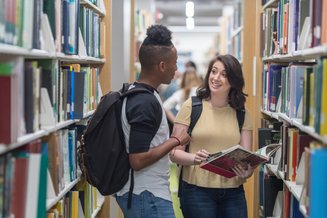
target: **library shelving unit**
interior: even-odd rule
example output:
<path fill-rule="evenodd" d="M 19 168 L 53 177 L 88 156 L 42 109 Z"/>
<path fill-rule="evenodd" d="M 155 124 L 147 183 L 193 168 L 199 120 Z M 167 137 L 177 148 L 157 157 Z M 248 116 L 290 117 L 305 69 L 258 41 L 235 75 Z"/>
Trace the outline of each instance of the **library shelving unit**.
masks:
<path fill-rule="evenodd" d="M 133 23 L 132 27 L 131 32 L 133 35 L 131 38 L 131 62 L 130 67 L 131 65 L 131 71 L 130 69 L 131 75 L 130 80 L 133 81 L 138 78 L 138 77 L 140 73 L 140 63 L 138 57 L 139 49 L 142 43 L 146 36 L 146 32 L 148 27 L 154 24 L 154 14 L 150 12 L 149 7 L 151 7 L 151 3 L 147 2 L 148 1 L 141 2 L 137 2 L 133 1 L 134 3 L 134 7 L 132 11 L 134 11 L 134 16 L 132 16 Z M 146 6 L 149 8 L 144 8 Z"/>
<path fill-rule="evenodd" d="M 226 6 L 228 7 L 223 8 L 223 15 L 220 19 L 220 28 L 221 28 L 218 47 L 219 53 L 224 54 L 231 54 L 237 58 L 242 63 L 242 52 L 243 44 L 242 40 L 243 36 L 242 37 L 243 31 L 243 5 L 242 1 L 238 1 L 231 6 Z"/>
<path fill-rule="evenodd" d="M 101 0 L 16 0 L 1 2 L 0 17 L 0 121 L 0 205 L 1 217 L 78 217 L 91 217 L 108 216 L 107 199 L 99 194 L 95 188 L 85 183 L 77 166 L 76 150 L 81 132 L 92 115 L 101 96 L 102 90 L 106 92 L 110 89 L 107 85 L 110 79 L 110 42 L 109 38 L 110 14 L 110 2 Z"/>
<path fill-rule="evenodd" d="M 267 142 L 273 141 L 274 132 L 278 132 L 279 140 L 282 144 L 281 150 L 272 162 L 263 168 L 260 178 L 260 202 L 257 208 L 261 212 L 260 216 L 307 217 L 314 218 L 327 216 L 327 209 L 323 203 L 326 199 L 327 165 L 327 74 L 327 27 L 326 23 L 327 11 L 327 2 L 320 0 L 315 1 L 305 0 L 270 0 L 263 4 L 256 2 L 260 9 L 257 13 L 261 20 L 261 27 L 258 31 L 261 37 L 260 49 L 261 61 L 261 75 L 258 76 L 260 92 L 259 96 L 261 103 L 260 111 L 261 115 L 259 119 L 263 125 L 259 129 L 258 137 Z"/>

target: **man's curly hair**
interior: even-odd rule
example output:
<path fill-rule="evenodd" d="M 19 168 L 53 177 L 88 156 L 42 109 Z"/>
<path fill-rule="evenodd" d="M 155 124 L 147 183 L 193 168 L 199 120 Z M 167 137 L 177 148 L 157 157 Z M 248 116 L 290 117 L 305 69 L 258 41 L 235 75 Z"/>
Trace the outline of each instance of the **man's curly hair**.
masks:
<path fill-rule="evenodd" d="M 171 49 L 174 46 L 171 40 L 172 39 L 171 35 L 171 31 L 166 27 L 162 25 L 151 25 L 147 30 L 147 36 L 144 40 L 140 48 L 139 53 L 139 59 L 142 67 L 145 68 L 150 67 L 157 64 L 161 61 L 166 59 L 170 55 Z"/>

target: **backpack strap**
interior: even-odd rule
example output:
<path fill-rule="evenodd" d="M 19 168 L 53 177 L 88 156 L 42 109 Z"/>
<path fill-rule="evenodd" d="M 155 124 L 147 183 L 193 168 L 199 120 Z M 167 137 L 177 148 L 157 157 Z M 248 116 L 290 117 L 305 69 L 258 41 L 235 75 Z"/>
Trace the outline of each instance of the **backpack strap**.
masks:
<path fill-rule="evenodd" d="M 134 171 L 131 167 L 131 179 L 128 195 L 128 199 L 127 208 L 130 209 L 131 207 L 132 201 L 132 197 L 134 186 Z"/>
<path fill-rule="evenodd" d="M 192 101 L 192 105 L 191 118 L 190 124 L 188 130 L 188 134 L 191 136 L 193 129 L 199 118 L 202 112 L 202 99 L 197 96 L 193 96 L 191 97 Z M 181 165 L 179 180 L 178 197 L 181 197 L 182 184 L 183 166 Z M 184 151 L 189 152 L 189 144 L 187 144 Z"/>
<path fill-rule="evenodd" d="M 202 99 L 196 96 L 192 96 L 191 98 L 192 100 L 192 104 L 191 119 L 190 124 L 188 130 L 189 135 L 191 136 L 193 129 L 199 118 L 202 112 Z M 185 151 L 189 152 L 189 145 L 190 144 L 186 145 Z"/>
<path fill-rule="evenodd" d="M 143 93 L 148 92 L 146 93 L 154 94 L 151 91 L 145 88 L 139 87 L 130 89 L 129 90 L 127 86 L 127 90 L 123 90 L 126 88 L 123 87 L 121 91 L 121 96 L 120 98 L 122 99 L 129 96 L 139 93 Z"/>
<path fill-rule="evenodd" d="M 240 133 L 241 133 L 244 122 L 245 116 L 245 110 L 243 106 L 241 109 L 237 109 L 236 112 L 238 122 L 239 128 Z"/>
<path fill-rule="evenodd" d="M 123 83 L 122 89 L 120 91 L 123 93 L 127 91 L 130 85 L 129 83 Z"/>

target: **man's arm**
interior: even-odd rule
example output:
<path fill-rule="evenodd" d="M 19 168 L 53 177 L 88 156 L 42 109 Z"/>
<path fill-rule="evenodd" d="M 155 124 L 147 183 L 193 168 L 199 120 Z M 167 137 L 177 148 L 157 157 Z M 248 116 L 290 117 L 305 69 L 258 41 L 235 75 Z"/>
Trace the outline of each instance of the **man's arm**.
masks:
<path fill-rule="evenodd" d="M 165 141 L 165 142 L 158 146 L 150 149 L 146 152 L 136 153 L 129 154 L 129 160 L 132 168 L 136 171 L 140 170 L 150 165 L 151 165 L 159 160 L 164 156 L 170 152 L 173 148 L 179 145 L 179 141 L 174 138 L 169 138 L 169 139 Z"/>

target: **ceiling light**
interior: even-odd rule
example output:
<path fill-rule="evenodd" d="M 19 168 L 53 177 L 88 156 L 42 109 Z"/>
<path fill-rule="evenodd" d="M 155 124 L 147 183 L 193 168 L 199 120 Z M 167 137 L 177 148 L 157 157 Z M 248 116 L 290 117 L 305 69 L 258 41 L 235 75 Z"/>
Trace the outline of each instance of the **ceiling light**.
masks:
<path fill-rule="evenodd" d="M 186 18 L 186 25 L 187 29 L 192 30 L 194 29 L 194 18 L 190 17 Z"/>
<path fill-rule="evenodd" d="M 194 3 L 192 1 L 188 1 L 187 3 L 186 1 L 186 10 L 185 12 L 187 17 L 193 17 L 194 15 Z"/>

